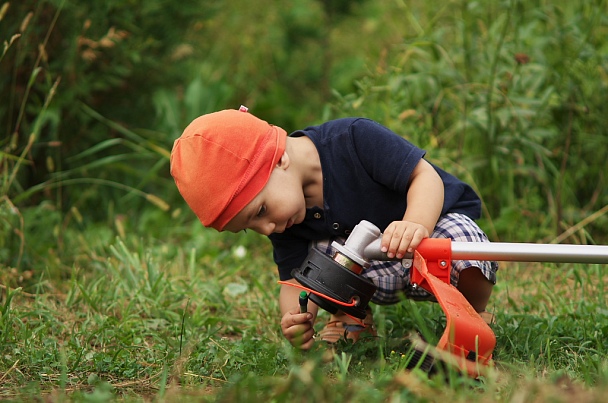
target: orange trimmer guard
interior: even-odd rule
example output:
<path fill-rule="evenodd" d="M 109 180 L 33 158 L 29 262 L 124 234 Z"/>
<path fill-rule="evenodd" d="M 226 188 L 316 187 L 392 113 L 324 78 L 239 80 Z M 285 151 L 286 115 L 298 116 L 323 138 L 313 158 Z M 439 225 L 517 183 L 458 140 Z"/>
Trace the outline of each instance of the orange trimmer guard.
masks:
<path fill-rule="evenodd" d="M 440 259 L 440 264 L 433 260 L 427 267 L 427 261 L 417 250 L 414 254 L 413 267 L 411 271 L 411 283 L 421 286 L 434 295 L 446 315 L 446 328 L 437 346 L 439 350 L 447 351 L 455 358 L 455 362 L 461 370 L 466 371 L 471 377 L 480 377 L 491 363 L 492 353 L 496 343 L 496 337 L 491 329 L 465 298 L 453 285 L 449 284 L 449 274 L 446 279 L 445 272 L 449 273 L 451 269 L 451 263 L 449 256 L 445 259 Z M 439 271 L 442 280 L 433 274 L 429 268 Z"/>

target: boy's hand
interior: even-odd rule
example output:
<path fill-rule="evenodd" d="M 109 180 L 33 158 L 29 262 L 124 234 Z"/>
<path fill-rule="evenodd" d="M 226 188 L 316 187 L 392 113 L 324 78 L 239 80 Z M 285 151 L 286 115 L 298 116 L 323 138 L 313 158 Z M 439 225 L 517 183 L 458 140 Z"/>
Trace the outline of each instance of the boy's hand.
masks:
<path fill-rule="evenodd" d="M 311 348 L 314 342 L 313 336 L 314 334 L 314 330 L 312 321 L 313 315 L 312 313 L 299 313 L 299 308 L 297 307 L 290 310 L 282 317 L 281 324 L 281 330 L 286 339 L 295 347 L 299 347 L 300 349 L 307 350 Z"/>
<path fill-rule="evenodd" d="M 396 257 L 399 259 L 403 258 L 407 252 L 413 252 L 423 239 L 430 236 L 428 229 L 423 225 L 414 222 L 406 221 L 393 221 L 384 231 L 381 242 L 381 251 L 388 254 L 386 255 L 390 258 Z"/>

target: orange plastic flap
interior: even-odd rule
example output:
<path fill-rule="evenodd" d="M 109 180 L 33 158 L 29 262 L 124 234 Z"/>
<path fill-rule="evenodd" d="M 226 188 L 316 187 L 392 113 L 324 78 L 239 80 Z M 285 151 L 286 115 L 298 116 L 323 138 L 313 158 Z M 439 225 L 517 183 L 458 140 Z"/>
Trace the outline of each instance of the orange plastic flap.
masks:
<path fill-rule="evenodd" d="M 480 365 L 487 365 L 491 363 L 491 356 L 496 343 L 496 338 L 492 330 L 474 309 L 466 299 L 454 286 L 439 279 L 428 271 L 426 261 L 417 250 L 414 255 L 413 269 L 421 275 L 442 308 L 446 317 L 446 328 L 436 348 L 448 351 L 454 355 L 461 369 L 466 370 L 470 376 L 476 377 L 480 375 Z"/>

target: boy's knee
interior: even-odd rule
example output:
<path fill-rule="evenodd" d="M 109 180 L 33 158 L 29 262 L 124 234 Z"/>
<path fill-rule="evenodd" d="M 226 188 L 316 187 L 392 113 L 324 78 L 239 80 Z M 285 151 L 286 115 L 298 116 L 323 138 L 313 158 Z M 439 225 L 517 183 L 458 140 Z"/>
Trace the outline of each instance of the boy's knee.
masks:
<path fill-rule="evenodd" d="M 491 295 L 494 284 L 489 280 L 485 276 L 479 268 L 475 267 L 470 267 L 470 268 L 463 270 L 460 274 L 457 288 L 469 302 L 477 312 L 481 312 L 485 311 L 488 302 Z"/>

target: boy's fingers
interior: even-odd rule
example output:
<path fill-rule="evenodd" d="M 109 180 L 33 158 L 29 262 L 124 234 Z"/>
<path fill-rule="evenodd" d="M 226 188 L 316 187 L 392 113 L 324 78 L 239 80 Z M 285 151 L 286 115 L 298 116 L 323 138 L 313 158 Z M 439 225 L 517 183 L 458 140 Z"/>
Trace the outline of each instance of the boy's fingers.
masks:
<path fill-rule="evenodd" d="M 412 233 L 406 228 L 401 231 L 398 227 L 390 234 L 390 238 L 388 241 L 387 255 L 391 258 L 395 256 L 400 257 L 408 247 L 412 238 Z"/>
<path fill-rule="evenodd" d="M 388 254 L 386 255 L 390 258 L 396 257 L 400 259 L 417 248 L 422 240 L 423 239 L 429 236 L 428 231 L 421 224 L 400 222 L 401 223 L 391 223 L 386 229 L 383 234 L 381 242 L 381 251 Z"/>
<path fill-rule="evenodd" d="M 293 324 L 300 324 L 305 323 L 311 320 L 312 318 L 312 314 L 310 313 L 302 313 L 300 314 L 292 315 Z"/>
<path fill-rule="evenodd" d="M 422 230 L 415 230 L 410 239 L 406 242 L 402 242 L 402 243 L 398 252 L 399 257 L 403 257 L 406 253 L 410 253 L 414 251 L 419 245 L 423 239 L 427 237 L 426 231 Z"/>
<path fill-rule="evenodd" d="M 401 238 L 393 228 L 387 229 L 383 235 L 382 242 L 383 247 L 382 251 L 387 253 L 388 257 L 392 258 L 398 247 L 400 242 Z"/>
<path fill-rule="evenodd" d="M 303 350 L 308 350 L 312 347 L 314 343 L 314 339 L 312 338 L 307 342 L 298 347 Z"/>
<path fill-rule="evenodd" d="M 310 326 L 302 325 L 295 325 L 290 327 L 285 330 L 285 335 L 288 336 L 292 338 L 298 336 L 304 335 L 312 329 Z"/>
<path fill-rule="evenodd" d="M 301 313 L 303 314 L 299 314 L 285 315 L 282 320 L 281 324 L 284 329 L 297 325 L 305 323 L 313 318 L 311 313 Z"/>
<path fill-rule="evenodd" d="M 290 343 L 294 346 L 299 348 L 303 350 L 307 350 L 311 348 L 314 343 L 314 337 L 313 339 L 314 332 L 313 328 L 303 333 L 295 335 L 293 338 L 289 338 Z"/>
<path fill-rule="evenodd" d="M 314 330 L 312 326 L 302 325 L 297 325 L 289 328 L 285 330 L 284 335 L 290 342 L 293 346 L 300 346 L 307 343 L 312 339 L 314 334 Z"/>

